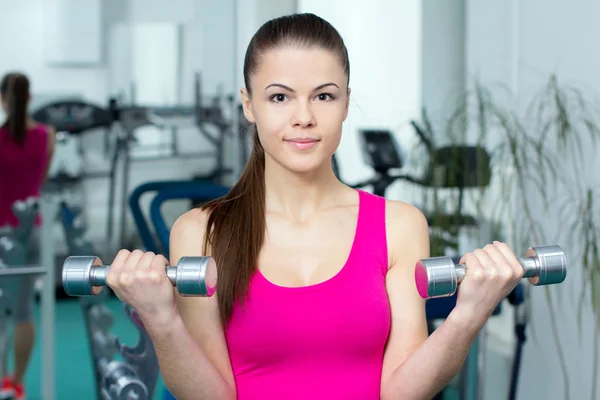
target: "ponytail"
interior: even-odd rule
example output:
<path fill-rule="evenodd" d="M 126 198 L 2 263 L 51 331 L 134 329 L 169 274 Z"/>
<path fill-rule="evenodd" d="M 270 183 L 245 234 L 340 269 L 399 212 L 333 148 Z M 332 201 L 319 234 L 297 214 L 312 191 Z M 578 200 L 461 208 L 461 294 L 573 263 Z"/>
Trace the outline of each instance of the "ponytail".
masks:
<path fill-rule="evenodd" d="M 13 73 L 5 76 L 0 85 L 0 93 L 7 106 L 7 118 L 2 127 L 8 129 L 14 142 L 20 145 L 24 144 L 26 137 L 28 116 L 27 109 L 29 98 L 29 81 L 25 75 L 17 73 Z"/>
<path fill-rule="evenodd" d="M 266 223 L 265 218 L 265 154 L 257 133 L 254 127 L 252 150 L 245 169 L 242 175 L 227 195 L 204 204 L 201 209 L 209 211 L 203 248 L 206 255 L 210 245 L 210 252 L 218 267 L 218 281 L 217 292 L 221 321 L 225 325 L 231 316 L 234 304 L 238 300 L 242 300 L 246 296 L 250 280 L 257 268 L 258 258 L 263 242 Z"/>

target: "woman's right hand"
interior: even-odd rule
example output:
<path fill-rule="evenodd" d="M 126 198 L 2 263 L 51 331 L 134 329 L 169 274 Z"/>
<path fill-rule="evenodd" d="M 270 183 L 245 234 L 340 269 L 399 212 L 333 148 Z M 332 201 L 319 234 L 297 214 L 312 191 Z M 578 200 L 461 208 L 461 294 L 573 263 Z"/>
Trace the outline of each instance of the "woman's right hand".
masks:
<path fill-rule="evenodd" d="M 177 314 L 177 309 L 173 287 L 166 274 L 166 268 L 169 264 L 165 257 L 149 252 L 120 250 L 111 265 L 109 273 L 106 279 L 107 284 L 115 293 L 120 300 L 134 308 L 145 325 L 153 322 L 164 323 L 173 319 Z"/>
<path fill-rule="evenodd" d="M 495 242 L 463 256 L 459 263 L 466 265 L 466 275 L 459 287 L 456 308 L 462 317 L 474 322 L 478 327 L 483 326 L 498 304 L 503 299 L 517 286 L 523 277 L 524 271 L 515 254 L 505 243 Z"/>

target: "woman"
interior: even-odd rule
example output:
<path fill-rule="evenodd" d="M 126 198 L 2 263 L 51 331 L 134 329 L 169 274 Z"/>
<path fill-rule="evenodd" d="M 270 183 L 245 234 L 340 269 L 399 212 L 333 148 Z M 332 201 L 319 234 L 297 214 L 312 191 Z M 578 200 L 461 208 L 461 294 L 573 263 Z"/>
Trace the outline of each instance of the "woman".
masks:
<path fill-rule="evenodd" d="M 0 84 L 0 99 L 6 119 L 0 127 L 0 187 L 0 226 L 17 226 L 19 222 L 12 211 L 12 206 L 15 201 L 24 200 L 31 196 L 39 197 L 42 186 L 46 179 L 54 150 L 55 140 L 55 132 L 50 128 L 37 123 L 30 118 L 27 111 L 30 98 L 29 79 L 21 73 L 11 73 L 4 76 Z M 14 353 L 15 359 L 13 375 L 3 377 L 0 395 L 11 393 L 17 399 L 25 399 L 25 393 L 22 382 L 34 344 L 35 332 L 32 314 L 35 276 L 19 278 L 19 292 L 14 311 Z M 39 229 L 34 229 L 29 243 L 28 264 L 39 264 Z M 38 216 L 35 224 L 38 228 L 41 221 Z M 5 357 L 3 371 L 7 371 Z"/>
<path fill-rule="evenodd" d="M 430 399 L 457 374 L 476 335 L 500 300 L 514 288 L 524 274 L 514 254 L 505 244 L 493 243 L 462 257 L 470 272 L 461 287 L 457 305 L 443 325 L 428 338 L 424 302 L 415 289 L 414 267 L 417 260 L 430 257 L 427 221 L 418 209 L 402 202 L 389 200 L 343 185 L 334 175 L 331 159 L 339 144 L 350 98 L 348 53 L 341 37 L 330 24 L 311 13 L 273 19 L 260 28 L 248 46 L 244 66 L 245 88 L 240 91 L 246 118 L 256 126 L 252 153 L 244 172 L 229 194 L 181 216 L 171 229 L 170 265 L 176 265 L 181 256 L 212 255 L 220 269 L 217 294 L 210 298 L 184 298 L 174 293 L 164 271 L 167 260 L 151 253 L 121 251 L 114 259 L 107 282 L 120 298 L 138 311 L 155 345 L 165 383 L 177 399 Z"/>

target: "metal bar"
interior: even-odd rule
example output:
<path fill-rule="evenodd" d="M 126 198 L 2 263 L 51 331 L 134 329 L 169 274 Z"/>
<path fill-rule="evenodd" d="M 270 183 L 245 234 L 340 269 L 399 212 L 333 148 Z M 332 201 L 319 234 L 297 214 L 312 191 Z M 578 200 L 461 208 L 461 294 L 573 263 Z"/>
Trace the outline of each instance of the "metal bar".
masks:
<path fill-rule="evenodd" d="M 191 158 L 210 157 L 214 156 L 214 151 L 198 151 L 200 152 L 179 153 L 175 155 L 165 155 L 151 156 L 147 156 L 139 155 L 141 156 L 131 155 L 131 162 L 144 162 L 153 161 L 168 160 L 184 158 Z"/>
<path fill-rule="evenodd" d="M 46 266 L 46 270 L 41 300 L 42 306 L 41 318 L 42 325 L 41 346 L 42 352 L 41 369 L 42 373 L 41 380 L 41 399 L 46 400 L 55 400 L 55 331 L 54 327 L 55 319 L 55 260 L 53 226 L 55 220 L 58 212 L 58 203 L 54 197 L 50 195 L 43 195 L 40 200 L 40 210 L 42 215 L 43 221 L 41 233 L 41 246 L 42 264 Z"/>
<path fill-rule="evenodd" d="M 114 217 L 116 190 L 117 170 L 121 149 L 121 139 L 118 135 L 122 134 L 122 132 L 117 132 L 117 136 L 115 144 L 114 153 L 111 160 L 108 199 L 108 205 L 106 235 L 106 250 L 109 254 L 112 250 L 114 235 L 113 237 L 114 223 Z M 114 129 L 120 128 L 119 124 L 115 124 L 113 128 Z"/>
<path fill-rule="evenodd" d="M 242 157 L 240 124 L 239 119 L 240 116 L 237 105 L 236 97 L 234 96 L 232 103 L 232 118 L 231 122 L 233 141 L 233 181 L 237 182 L 245 166 L 245 161 Z M 233 59 L 234 71 L 233 80 L 233 93 L 235 93 L 238 79 L 238 12 L 239 6 L 237 0 L 233 0 L 233 7 Z"/>
<path fill-rule="evenodd" d="M 47 272 L 48 268 L 44 266 L 30 266 L 16 267 L 10 266 L 4 269 L 0 269 L 0 276 L 17 276 L 37 274 L 44 274 Z"/>
<path fill-rule="evenodd" d="M 131 164 L 130 142 L 134 136 L 133 130 L 127 132 L 127 137 L 126 146 L 124 150 L 123 168 L 122 175 L 121 202 L 121 215 L 119 235 L 117 246 L 119 248 L 125 245 L 125 241 L 127 224 L 129 188 L 129 184 Z"/>

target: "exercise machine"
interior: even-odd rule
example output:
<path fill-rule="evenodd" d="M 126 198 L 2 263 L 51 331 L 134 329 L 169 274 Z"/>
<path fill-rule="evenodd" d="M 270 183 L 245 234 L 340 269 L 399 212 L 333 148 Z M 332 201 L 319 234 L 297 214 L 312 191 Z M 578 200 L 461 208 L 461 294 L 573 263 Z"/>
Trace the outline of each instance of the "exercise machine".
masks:
<path fill-rule="evenodd" d="M 145 183 L 134 189 L 129 198 L 129 204 L 134 221 L 143 246 L 146 251 L 151 251 L 157 254 L 162 254 L 168 258 L 169 254 L 169 230 L 161 214 L 161 206 L 166 200 L 187 199 L 194 199 L 197 204 L 224 196 L 230 189 L 226 186 L 220 185 L 208 180 L 185 180 L 181 181 L 154 181 Z M 150 207 L 150 217 L 153 227 L 147 220 L 141 208 L 141 199 L 143 195 L 153 195 Z"/>

